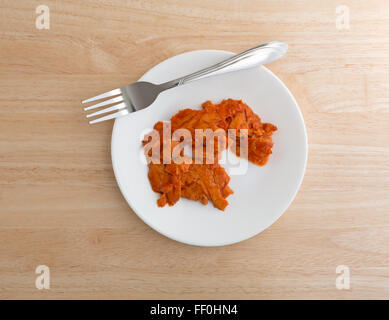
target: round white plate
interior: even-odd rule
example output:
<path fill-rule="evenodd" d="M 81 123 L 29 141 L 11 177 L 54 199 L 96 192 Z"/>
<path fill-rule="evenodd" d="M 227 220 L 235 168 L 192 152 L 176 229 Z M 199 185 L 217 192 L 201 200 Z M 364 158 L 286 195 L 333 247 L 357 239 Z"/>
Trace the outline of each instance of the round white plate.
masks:
<path fill-rule="evenodd" d="M 208 78 L 163 92 L 150 107 L 115 120 L 111 145 L 113 169 L 122 194 L 136 214 L 147 224 L 160 233 L 172 239 L 189 244 L 203 246 L 220 246 L 234 243 L 250 238 L 267 228 L 279 218 L 292 202 L 302 182 L 307 160 L 307 138 L 303 118 L 296 101 L 283 83 L 264 66 Z M 203 102 L 209 100 L 217 103 L 226 98 L 241 99 L 251 107 L 253 111 L 259 115 L 263 122 L 269 122 L 276 125 L 278 129 L 273 136 L 274 143 L 273 152 L 266 166 L 260 167 L 249 163 L 247 174 L 231 176 L 230 186 L 235 192 L 227 198 L 229 205 L 224 212 L 213 207 L 212 202 L 205 206 L 198 202 L 182 199 L 172 207 L 158 208 L 156 202 L 160 196 L 152 191 L 147 175 L 149 167 L 141 160 L 143 153 L 140 141 L 144 134 L 151 129 L 157 121 L 168 120 L 180 110 L 185 108 L 200 109 Z M 209 66 L 233 55 L 230 51 L 202 50 L 189 52 L 168 59 L 149 70 L 140 80 L 161 83 L 190 73 Z"/>

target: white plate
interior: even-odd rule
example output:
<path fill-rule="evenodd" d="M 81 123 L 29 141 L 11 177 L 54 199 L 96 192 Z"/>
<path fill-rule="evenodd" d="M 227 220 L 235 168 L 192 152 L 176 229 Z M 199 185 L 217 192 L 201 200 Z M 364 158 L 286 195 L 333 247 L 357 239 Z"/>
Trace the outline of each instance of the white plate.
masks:
<path fill-rule="evenodd" d="M 146 223 L 160 233 L 172 239 L 189 244 L 204 246 L 220 246 L 234 243 L 250 238 L 267 228 L 279 218 L 292 202 L 302 182 L 307 160 L 307 138 L 304 122 L 297 103 L 285 85 L 272 73 L 263 66 L 208 78 L 163 92 L 150 107 L 115 120 L 111 144 L 113 169 L 122 194 L 136 214 Z M 273 152 L 266 166 L 260 167 L 250 163 L 247 174 L 231 177 L 230 187 L 234 190 L 234 194 L 228 197 L 229 205 L 224 212 L 213 207 L 212 202 L 205 206 L 198 202 L 182 199 L 172 207 L 159 208 L 155 202 L 160 196 L 152 191 L 147 175 L 149 169 L 141 160 L 142 148 L 140 140 L 144 133 L 151 129 L 157 121 L 168 120 L 181 109 L 186 108 L 200 109 L 203 101 L 210 100 L 217 103 L 226 98 L 242 99 L 246 103 L 260 116 L 263 122 L 269 122 L 276 125 L 278 129 L 273 136 L 274 143 Z M 190 73 L 211 65 L 233 55 L 229 52 L 212 50 L 191 51 L 168 59 L 149 70 L 140 80 L 161 83 Z"/>

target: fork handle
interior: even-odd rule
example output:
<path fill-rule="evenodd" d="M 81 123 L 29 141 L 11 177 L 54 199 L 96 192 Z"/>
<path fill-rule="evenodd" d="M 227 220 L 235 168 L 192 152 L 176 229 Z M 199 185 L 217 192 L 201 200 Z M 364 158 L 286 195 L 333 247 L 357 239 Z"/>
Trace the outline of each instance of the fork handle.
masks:
<path fill-rule="evenodd" d="M 245 51 L 214 65 L 177 79 L 161 84 L 164 90 L 204 78 L 215 75 L 254 67 L 260 65 L 271 62 L 280 58 L 285 54 L 288 48 L 287 44 L 277 41 L 273 41 L 252 48 Z"/>

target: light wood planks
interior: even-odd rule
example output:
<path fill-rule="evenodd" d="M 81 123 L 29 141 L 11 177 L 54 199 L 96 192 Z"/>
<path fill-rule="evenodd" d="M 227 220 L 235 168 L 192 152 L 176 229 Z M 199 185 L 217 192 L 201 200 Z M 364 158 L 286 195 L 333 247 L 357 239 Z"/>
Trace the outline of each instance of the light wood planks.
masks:
<path fill-rule="evenodd" d="M 251 1 L 246 0 L 172 1 L 53 1 L 1 0 L 0 39 L 0 298 L 235 298 L 240 299 L 281 298 L 389 298 L 389 4 L 385 1 Z M 306 175 L 299 194 L 284 216 L 265 232 L 245 242 L 223 248 L 201 248 L 184 245 L 165 238 L 148 227 L 133 214 L 116 185 L 110 162 L 110 138 L 112 122 L 90 127 L 81 110 L 80 100 L 137 79 L 152 66 L 173 55 L 196 49 L 223 49 L 237 52 L 268 40 L 286 41 L 290 46 L 287 57 L 268 66 L 287 84 L 299 103 L 306 122 L 309 140 L 309 159 Z M 35 289 L 35 267 L 41 264 L 49 265 L 51 273 L 51 290 Z M 51 10 L 50 30 L 36 30 L 35 25 L 35 7 L 45 3 Z M 351 270 L 351 290 L 337 290 L 335 267 L 346 264 Z M 350 7 L 350 30 L 337 30 L 335 9 L 341 3 Z"/>

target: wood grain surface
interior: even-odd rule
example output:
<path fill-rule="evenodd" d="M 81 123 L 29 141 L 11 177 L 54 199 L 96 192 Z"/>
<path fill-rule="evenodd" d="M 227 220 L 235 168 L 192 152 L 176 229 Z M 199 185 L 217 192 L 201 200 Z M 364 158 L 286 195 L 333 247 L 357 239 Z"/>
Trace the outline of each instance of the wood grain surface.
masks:
<path fill-rule="evenodd" d="M 385 1 L 333 1 L 305 0 L 295 1 L 211 0 L 207 1 L 159 0 L 54 1 L 0 0 L 0 298 L 46 299 L 51 298 L 230 298 L 244 299 L 333 298 L 339 299 L 389 298 L 389 3 Z M 89 126 L 79 103 L 82 99 L 136 80 L 152 66 L 176 54 L 199 49 L 219 49 L 238 52 L 269 40 L 285 41 L 290 47 L 287 57 L 268 66 L 287 85 L 300 105 L 307 127 L 309 142 L 309 161 L 302 188 L 286 213 L 270 228 L 252 239 L 228 247 L 204 248 L 185 245 L 166 238 L 145 225 L 130 209 L 117 187 L 111 166 L 110 141 L 113 121 L 96 126 Z M 51 269 L 50 290 L 38 290 L 35 286 L 37 265 L 46 265 Z M 50 8 L 50 30 L 39 30 L 35 27 L 36 7 L 43 4 Z M 347 265 L 350 270 L 350 290 L 338 290 L 335 286 L 337 265 Z M 336 25 L 336 8 L 341 4 L 349 6 L 351 28 L 339 30 Z"/>

